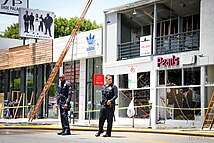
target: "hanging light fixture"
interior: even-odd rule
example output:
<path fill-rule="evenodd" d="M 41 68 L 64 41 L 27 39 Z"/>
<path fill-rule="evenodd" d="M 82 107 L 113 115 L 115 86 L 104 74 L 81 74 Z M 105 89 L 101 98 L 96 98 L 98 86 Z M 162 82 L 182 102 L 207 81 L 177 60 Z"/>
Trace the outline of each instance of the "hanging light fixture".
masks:
<path fill-rule="evenodd" d="M 137 13 L 135 9 L 133 12 L 133 15 L 136 15 Z"/>

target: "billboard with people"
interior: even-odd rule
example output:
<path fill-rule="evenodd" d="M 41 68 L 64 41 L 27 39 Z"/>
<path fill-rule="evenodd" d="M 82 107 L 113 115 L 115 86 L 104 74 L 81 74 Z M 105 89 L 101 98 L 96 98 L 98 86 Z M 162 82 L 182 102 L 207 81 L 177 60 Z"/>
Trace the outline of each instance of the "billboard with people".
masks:
<path fill-rule="evenodd" d="M 52 12 L 39 10 L 23 8 L 20 8 L 19 11 L 19 36 L 22 37 L 40 39 L 53 39 L 54 37 L 54 13 Z"/>

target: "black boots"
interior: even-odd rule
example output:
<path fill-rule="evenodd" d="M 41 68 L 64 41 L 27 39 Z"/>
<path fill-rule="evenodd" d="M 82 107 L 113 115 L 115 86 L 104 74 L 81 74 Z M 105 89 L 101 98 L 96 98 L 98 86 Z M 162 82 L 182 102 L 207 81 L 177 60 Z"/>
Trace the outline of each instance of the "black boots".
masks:
<path fill-rule="evenodd" d="M 101 133 L 100 134 L 99 132 L 94 135 L 97 137 L 99 137 Z"/>
<path fill-rule="evenodd" d="M 110 137 L 112 136 L 106 133 L 106 134 L 102 136 L 104 137 Z"/>
<path fill-rule="evenodd" d="M 56 134 L 60 135 L 71 135 L 70 130 L 68 129 L 66 129 L 62 131 Z"/>
<path fill-rule="evenodd" d="M 61 134 L 63 135 L 71 135 L 70 130 L 71 129 L 65 129 L 64 133 Z"/>
<path fill-rule="evenodd" d="M 102 134 L 104 131 L 101 132 L 99 132 L 94 135 L 97 137 L 99 137 L 101 133 Z"/>
<path fill-rule="evenodd" d="M 62 135 L 63 132 L 64 134 L 64 130 L 60 131 L 62 132 L 57 133 L 57 135 Z"/>

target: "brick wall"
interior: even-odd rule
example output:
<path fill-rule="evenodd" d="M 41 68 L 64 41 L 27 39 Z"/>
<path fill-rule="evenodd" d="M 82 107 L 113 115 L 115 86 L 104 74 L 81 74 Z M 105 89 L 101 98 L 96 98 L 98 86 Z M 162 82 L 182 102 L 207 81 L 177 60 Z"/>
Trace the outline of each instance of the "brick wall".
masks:
<path fill-rule="evenodd" d="M 23 67 L 41 64 L 47 63 L 51 63 L 52 61 L 52 40 L 48 40 L 46 41 L 39 42 L 37 43 L 33 43 L 28 45 L 11 48 L 4 50 L 0 50 L 0 70 L 9 69 L 14 68 Z"/>

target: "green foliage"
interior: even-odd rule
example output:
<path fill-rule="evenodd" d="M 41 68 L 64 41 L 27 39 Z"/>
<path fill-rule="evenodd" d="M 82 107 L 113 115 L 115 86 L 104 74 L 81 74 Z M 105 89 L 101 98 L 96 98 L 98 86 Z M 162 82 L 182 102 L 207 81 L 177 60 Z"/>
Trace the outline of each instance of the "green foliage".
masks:
<path fill-rule="evenodd" d="M 19 39 L 20 38 L 18 34 L 18 23 L 14 23 L 16 24 L 13 24 L 8 27 L 7 28 L 3 33 L 3 34 L 0 35 L 0 37 L 7 38 Z"/>
<path fill-rule="evenodd" d="M 20 78 L 16 78 L 18 79 L 14 79 L 14 89 L 16 89 L 20 88 Z"/>
<path fill-rule="evenodd" d="M 65 18 L 59 17 L 54 19 L 54 38 L 56 38 L 64 36 L 70 35 L 76 24 L 78 20 L 78 17 L 70 18 L 69 20 Z M 4 31 L 3 34 L 0 34 L 0 37 L 9 38 L 20 39 L 20 37 L 18 35 L 18 23 L 14 24 L 13 24 L 6 28 L 8 29 Z M 83 32 L 99 28 L 103 27 L 101 26 L 103 25 L 99 25 L 94 21 L 92 22 L 88 19 L 84 19 L 79 30 Z"/>
<path fill-rule="evenodd" d="M 32 87 L 33 85 L 33 80 L 27 80 L 27 87 Z"/>
<path fill-rule="evenodd" d="M 71 34 L 72 30 L 74 29 L 76 24 L 78 20 L 78 17 L 70 18 L 69 20 L 65 18 L 59 17 L 60 18 L 55 18 L 55 19 L 54 23 L 55 22 L 54 26 L 55 32 L 54 31 L 55 38 L 66 36 Z M 88 19 L 84 19 L 81 25 L 80 30 L 81 31 L 83 32 L 99 28 L 103 27 L 101 26 L 103 25 L 99 25 L 94 21 L 92 22 Z"/>
<path fill-rule="evenodd" d="M 52 84 L 49 90 L 49 96 L 51 97 L 55 97 L 53 96 L 57 95 L 57 86 L 54 84 Z"/>

